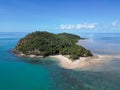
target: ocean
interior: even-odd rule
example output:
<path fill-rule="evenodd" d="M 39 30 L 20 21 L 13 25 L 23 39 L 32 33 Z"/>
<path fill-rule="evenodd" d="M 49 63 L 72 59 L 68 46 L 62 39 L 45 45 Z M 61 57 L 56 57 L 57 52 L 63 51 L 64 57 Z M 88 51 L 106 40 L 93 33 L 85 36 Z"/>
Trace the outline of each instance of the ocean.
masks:
<path fill-rule="evenodd" d="M 109 60 L 105 60 L 107 61 L 93 66 L 88 70 L 79 70 L 65 69 L 61 67 L 59 67 L 59 62 L 51 59 L 52 58 L 46 58 L 42 59 L 36 58 L 32 58 L 18 57 L 11 53 L 10 50 L 12 50 L 16 45 L 19 39 L 25 36 L 27 34 L 25 33 L 4 32 L 0 32 L 0 90 L 120 90 L 120 59 L 116 57 Z M 120 55 L 120 34 L 116 33 L 89 33 L 81 33 L 80 36 L 87 39 L 77 42 L 81 45 L 92 51 L 92 53 L 104 55 L 112 55 L 112 56 L 116 55 Z"/>

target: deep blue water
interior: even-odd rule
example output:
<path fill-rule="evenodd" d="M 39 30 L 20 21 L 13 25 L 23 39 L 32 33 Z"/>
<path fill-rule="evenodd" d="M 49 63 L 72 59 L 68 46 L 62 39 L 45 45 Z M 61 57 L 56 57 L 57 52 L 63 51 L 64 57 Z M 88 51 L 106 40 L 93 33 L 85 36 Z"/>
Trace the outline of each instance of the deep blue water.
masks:
<path fill-rule="evenodd" d="M 20 38 L 24 37 L 27 33 L 0 33 L 0 90 L 120 90 L 120 59 L 118 58 L 114 58 L 114 60 L 110 60 L 109 62 L 106 62 L 97 66 L 93 66 L 90 70 L 78 70 L 80 71 L 74 70 L 70 70 L 64 69 L 58 66 L 58 62 L 56 61 L 51 60 L 51 58 L 40 59 L 36 58 L 30 59 L 32 58 L 23 58 L 17 57 L 9 51 L 14 48 Z M 89 49 L 94 53 L 112 55 L 120 55 L 120 34 L 118 34 L 112 33 L 114 34 L 80 34 L 82 37 L 89 38 L 87 39 L 79 42 L 80 44 Z"/>

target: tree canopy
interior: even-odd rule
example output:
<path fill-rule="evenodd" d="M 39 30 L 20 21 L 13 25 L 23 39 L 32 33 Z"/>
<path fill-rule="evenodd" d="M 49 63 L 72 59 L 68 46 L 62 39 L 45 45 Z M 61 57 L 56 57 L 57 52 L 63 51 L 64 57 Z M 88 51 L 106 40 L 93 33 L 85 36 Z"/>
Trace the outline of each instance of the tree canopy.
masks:
<path fill-rule="evenodd" d="M 24 38 L 20 39 L 14 50 L 15 53 L 24 53 L 26 55 L 41 55 L 45 57 L 46 56 L 59 54 L 66 55 L 70 55 L 70 58 L 74 60 L 79 58 L 81 55 L 81 57 L 85 57 L 92 56 L 92 53 L 88 50 L 81 46 L 77 45 L 76 46 L 76 42 L 80 39 L 82 39 L 79 36 L 71 34 L 66 33 L 56 34 L 51 33 L 43 31 L 44 32 L 37 31 L 32 33 L 31 33 L 25 36 Z"/>

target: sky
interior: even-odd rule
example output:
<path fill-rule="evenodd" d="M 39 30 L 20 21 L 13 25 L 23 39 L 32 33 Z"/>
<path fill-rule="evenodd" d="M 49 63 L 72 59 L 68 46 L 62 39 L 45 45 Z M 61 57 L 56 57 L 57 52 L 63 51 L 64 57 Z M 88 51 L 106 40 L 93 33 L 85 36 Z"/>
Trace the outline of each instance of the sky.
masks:
<path fill-rule="evenodd" d="M 56 33 L 63 32 L 77 33 L 80 32 L 87 33 L 85 32 L 92 33 L 120 33 L 120 0 L 0 0 L 0 32 L 24 32 L 43 31 L 47 31 Z"/>

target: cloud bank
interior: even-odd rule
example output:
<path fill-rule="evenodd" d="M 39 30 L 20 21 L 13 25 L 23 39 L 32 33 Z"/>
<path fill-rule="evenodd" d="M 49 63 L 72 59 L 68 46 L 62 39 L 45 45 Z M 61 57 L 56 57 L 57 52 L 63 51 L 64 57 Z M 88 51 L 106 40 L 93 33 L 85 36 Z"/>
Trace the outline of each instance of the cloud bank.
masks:
<path fill-rule="evenodd" d="M 98 30 L 96 31 L 102 30 L 100 31 L 108 30 L 106 31 L 111 30 L 120 30 L 120 25 L 119 21 L 114 20 L 114 21 L 109 24 L 107 23 L 102 24 L 104 23 L 87 23 L 73 24 L 63 24 L 59 25 L 59 29 L 64 30 L 96 30 L 94 31 Z"/>
<path fill-rule="evenodd" d="M 59 26 L 61 30 L 62 29 L 69 29 L 67 30 L 76 29 L 78 30 L 83 29 L 95 29 L 97 25 L 96 23 L 83 23 L 81 24 L 62 24 Z"/>

